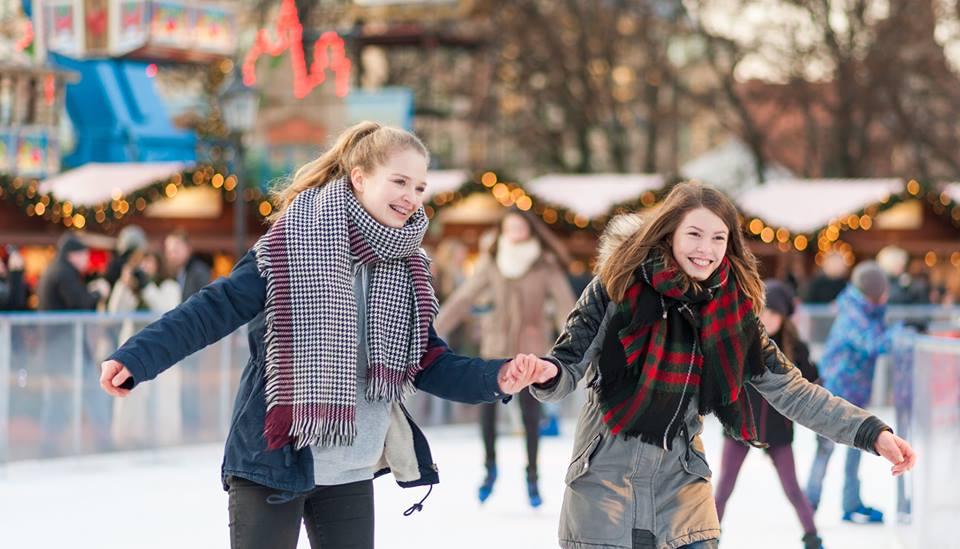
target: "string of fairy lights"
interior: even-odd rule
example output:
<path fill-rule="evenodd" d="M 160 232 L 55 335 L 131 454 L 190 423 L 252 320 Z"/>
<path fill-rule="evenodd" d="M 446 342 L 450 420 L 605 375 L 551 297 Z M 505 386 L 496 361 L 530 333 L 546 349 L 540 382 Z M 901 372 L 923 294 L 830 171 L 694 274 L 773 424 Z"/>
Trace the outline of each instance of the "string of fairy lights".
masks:
<path fill-rule="evenodd" d="M 754 217 L 744 221 L 748 236 L 774 246 L 783 253 L 793 250 L 802 252 L 815 245 L 817 252 L 814 260 L 819 266 L 828 253 L 840 253 L 848 265 L 852 265 L 856 260 L 852 246 L 842 238 L 844 233 L 854 231 L 869 231 L 874 228 L 877 216 L 899 204 L 909 201 L 925 198 L 935 213 L 943 217 L 948 217 L 954 227 L 960 229 L 960 204 L 953 200 L 948 193 L 932 184 L 925 185 L 912 178 L 899 193 L 890 194 L 877 203 L 868 205 L 859 210 L 831 220 L 824 226 L 817 230 L 807 233 L 793 234 L 786 228 L 772 226 L 759 217 Z M 942 259 L 932 250 L 925 253 L 924 262 L 929 267 L 935 267 Z M 953 266 L 960 268 L 960 252 L 952 252 L 948 259 Z"/>
<path fill-rule="evenodd" d="M 176 196 L 181 189 L 204 186 L 220 191 L 227 202 L 237 201 L 238 178 L 226 170 L 210 165 L 202 165 L 159 180 L 127 194 L 115 190 L 110 200 L 94 205 L 76 205 L 39 190 L 39 180 L 0 173 L 0 199 L 16 205 L 27 217 L 38 217 L 71 229 L 86 229 L 97 227 L 110 232 L 119 222 L 143 212 L 154 202 Z M 853 248 L 843 237 L 848 232 L 873 230 L 878 215 L 901 203 L 912 200 L 926 200 L 932 210 L 960 230 L 960 204 L 942 187 L 910 179 L 900 192 L 888 195 L 878 202 L 831 220 L 822 228 L 809 232 L 795 233 L 767 222 L 760 217 L 742 218 L 748 238 L 773 246 L 780 252 L 816 250 L 815 260 L 819 265 L 828 253 L 840 253 L 850 265 L 855 261 Z M 532 212 L 547 224 L 564 230 L 601 232 L 611 217 L 627 212 L 644 210 L 657 206 L 668 191 L 670 184 L 659 190 L 644 192 L 637 198 L 613 205 L 607 214 L 589 218 L 567 207 L 547 202 L 524 189 L 522 184 L 501 178 L 495 171 L 486 171 L 471 177 L 456 190 L 437 193 L 424 204 L 427 215 L 432 218 L 445 208 L 450 207 L 477 193 L 487 193 L 503 207 Z M 243 190 L 242 200 L 254 204 L 258 215 L 264 219 L 273 213 L 275 206 L 259 187 Z M 945 260 L 960 269 L 960 251 L 952 252 L 949 257 L 941 257 L 933 250 L 924 255 L 925 264 L 932 267 Z"/>
<path fill-rule="evenodd" d="M 656 205 L 661 196 L 652 191 L 643 192 L 637 199 L 615 204 L 608 214 L 590 218 L 562 205 L 552 204 L 537 197 L 525 189 L 521 184 L 504 180 L 494 171 L 486 171 L 464 183 L 458 190 L 436 193 L 424 206 L 428 217 L 432 218 L 442 209 L 453 205 L 476 193 L 488 193 L 504 208 L 515 207 L 522 211 L 531 211 L 549 225 L 555 225 L 571 230 L 585 230 L 602 231 L 610 217 L 626 212 L 649 208 Z"/>
<path fill-rule="evenodd" d="M 62 224 L 65 228 L 80 229 L 96 227 L 109 230 L 118 222 L 144 212 L 150 204 L 165 199 L 173 198 L 184 188 L 207 186 L 221 192 L 227 203 L 237 200 L 238 178 L 224 169 L 207 164 L 170 175 L 129 193 L 114 190 L 109 200 L 93 205 L 76 205 L 68 200 L 60 200 L 50 192 L 42 193 L 38 179 L 4 174 L 0 174 L 0 199 L 16 205 L 28 217 L 39 217 L 55 224 Z M 273 213 L 273 205 L 257 187 L 243 190 L 242 200 L 257 205 L 256 211 L 263 218 Z"/>

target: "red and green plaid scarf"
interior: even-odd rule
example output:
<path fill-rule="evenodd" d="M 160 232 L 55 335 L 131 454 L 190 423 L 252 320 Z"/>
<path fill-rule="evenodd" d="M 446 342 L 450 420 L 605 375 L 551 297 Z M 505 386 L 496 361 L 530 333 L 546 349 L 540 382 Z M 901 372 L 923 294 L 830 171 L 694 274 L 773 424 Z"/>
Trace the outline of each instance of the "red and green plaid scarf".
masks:
<path fill-rule="evenodd" d="M 739 290 L 726 257 L 710 278 L 684 292 L 681 288 L 684 274 L 675 269 L 666 269 L 661 254 L 652 255 L 637 271 L 635 284 L 629 288 L 609 327 L 599 363 L 600 376 L 597 384 L 604 421 L 614 435 L 640 436 L 643 441 L 667 448 L 682 427 L 687 406 L 696 397 L 700 414 L 715 413 L 731 436 L 750 443 L 756 440 L 756 427 L 742 386 L 749 377 L 761 373 L 763 366 L 759 344 L 758 320 L 752 309 L 752 301 Z"/>

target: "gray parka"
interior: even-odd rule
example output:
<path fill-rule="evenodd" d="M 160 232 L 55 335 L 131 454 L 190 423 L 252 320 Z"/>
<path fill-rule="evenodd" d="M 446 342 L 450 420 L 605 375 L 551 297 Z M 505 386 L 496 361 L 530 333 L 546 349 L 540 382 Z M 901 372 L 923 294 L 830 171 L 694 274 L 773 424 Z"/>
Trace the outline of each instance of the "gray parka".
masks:
<path fill-rule="evenodd" d="M 683 427 L 669 450 L 631 438 L 612 435 L 603 422 L 597 392 L 590 388 L 578 422 L 572 458 L 565 477 L 566 485 L 559 528 L 560 547 L 567 549 L 673 549 L 699 541 L 719 538 L 720 529 L 710 482 L 711 473 L 699 434 L 704 426 L 695 401 L 687 407 Z M 875 417 L 805 380 L 760 327 L 765 373 L 748 380 L 781 414 L 839 443 L 851 445 L 874 453 L 876 439 L 887 426 Z M 531 386 L 532 395 L 543 401 L 558 401 L 573 391 L 582 378 L 594 379 L 607 325 L 616 309 L 598 279 L 594 279 L 583 293 L 550 355 L 559 366 L 560 374 L 545 385 Z"/>

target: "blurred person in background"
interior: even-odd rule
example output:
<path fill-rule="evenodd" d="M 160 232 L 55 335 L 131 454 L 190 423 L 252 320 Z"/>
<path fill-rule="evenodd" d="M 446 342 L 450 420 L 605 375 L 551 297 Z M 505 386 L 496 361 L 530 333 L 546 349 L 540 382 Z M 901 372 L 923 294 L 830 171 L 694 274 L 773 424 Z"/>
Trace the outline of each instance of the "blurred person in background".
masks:
<path fill-rule="evenodd" d="M 96 385 L 90 382 L 95 370 L 92 350 L 88 343 L 86 325 L 80 332 L 81 341 L 75 341 L 76 334 L 73 323 L 66 321 L 43 326 L 43 346 L 40 352 L 45 355 L 44 390 L 44 404 L 41 414 L 41 423 L 43 427 L 45 452 L 58 452 L 64 443 L 63 437 L 70 424 L 70 398 L 73 383 L 83 383 L 82 408 L 88 425 L 92 430 L 93 442 L 99 450 L 109 447 L 112 403 L 99 391 L 90 391 Z M 39 301 L 38 310 L 48 312 L 93 312 L 103 307 L 110 292 L 110 285 L 104 278 L 98 278 L 87 284 L 84 280 L 90 261 L 90 251 L 86 243 L 73 232 L 65 232 L 59 240 L 57 254 L 39 280 L 37 290 Z M 82 380 L 72 379 L 72 365 L 78 345 L 82 363 Z"/>
<path fill-rule="evenodd" d="M 466 271 L 469 252 L 467 245 L 455 238 L 447 238 L 440 242 L 434 255 L 432 265 L 435 271 L 434 284 L 441 307 L 469 278 Z M 461 352 L 469 354 L 479 352 L 471 335 L 468 323 L 464 322 L 451 331 L 445 339 L 451 346 Z"/>
<path fill-rule="evenodd" d="M 438 294 L 438 298 L 442 302 L 453 293 L 467 278 L 465 268 L 468 258 L 469 251 L 466 245 L 460 240 L 456 238 L 445 238 L 439 243 L 433 256 L 433 266 L 435 270 L 434 285 Z"/>
<path fill-rule="evenodd" d="M 40 278 L 38 285 L 39 311 L 94 311 L 106 300 L 110 293 L 110 285 L 106 280 L 99 278 L 85 285 L 84 277 L 89 266 L 90 254 L 88 246 L 74 234 L 67 232 L 59 239 L 57 256 Z"/>
<path fill-rule="evenodd" d="M 887 276 L 889 289 L 887 303 L 891 305 L 898 304 L 908 305 L 915 304 L 930 304 L 930 294 L 929 280 L 922 277 L 918 278 L 913 275 L 907 270 L 911 260 L 907 251 L 895 245 L 890 245 L 881 249 L 876 256 L 876 263 Z M 913 272 L 917 273 L 916 262 L 914 262 Z M 923 266 L 922 261 L 919 265 L 921 271 Z"/>
<path fill-rule="evenodd" d="M 953 269 L 944 276 L 944 295 L 942 303 L 946 305 L 960 305 L 960 269 Z"/>
<path fill-rule="evenodd" d="M 199 257 L 195 255 L 187 233 L 181 229 L 168 234 L 164 241 L 164 257 L 166 265 L 175 280 L 183 290 L 181 300 L 185 301 L 209 283 L 211 279 L 211 266 Z"/>
<path fill-rule="evenodd" d="M 899 326 L 887 327 L 884 320 L 890 287 L 887 275 L 874 261 L 865 261 L 855 266 L 850 283 L 837 299 L 837 316 L 831 328 L 820 363 L 820 370 L 824 388 L 857 406 L 864 407 L 870 402 L 877 356 L 889 352 Z M 864 504 L 860 498 L 859 466 L 861 454 L 860 449 L 849 447 L 846 454 L 842 507 L 844 521 L 858 523 L 883 523 L 883 512 Z M 818 507 L 828 463 L 835 446 L 834 441 L 818 435 L 817 450 L 806 488 L 806 495 L 815 511 Z"/>
<path fill-rule="evenodd" d="M 117 282 L 121 275 L 123 268 L 129 264 L 133 254 L 142 252 L 146 250 L 148 246 L 147 238 L 145 233 L 142 228 L 136 225 L 126 225 L 118 234 L 113 255 L 107 266 L 104 277 L 112 286 Z"/>
<path fill-rule="evenodd" d="M 765 450 L 775 466 L 783 491 L 796 512 L 804 531 L 803 539 L 804 549 L 823 549 L 814 520 L 814 512 L 798 483 L 793 450 L 793 423 L 774 409 L 752 385 L 746 385 L 746 390 L 752 413 L 758 425 L 758 440 L 769 445 Z M 818 378 L 817 368 L 810 359 L 809 349 L 799 334 L 791 319 L 795 309 L 795 297 L 792 289 L 785 283 L 769 278 L 765 283 L 765 306 L 760 315 L 760 319 L 769 335 L 784 354 L 800 371 L 801 375 L 808 381 L 816 382 Z M 726 435 L 724 439 L 719 477 L 715 493 L 718 517 L 722 523 L 726 504 L 732 493 L 742 465 L 751 447 Z"/>
<path fill-rule="evenodd" d="M 5 257 L 0 256 L 0 312 L 25 310 L 27 306 L 27 289 L 24 277 L 24 259 L 13 246 L 7 246 Z"/>
<path fill-rule="evenodd" d="M 164 263 L 169 274 L 181 289 L 181 301 L 185 302 L 211 281 L 211 266 L 195 255 L 185 230 L 177 230 L 164 237 Z M 201 373 L 201 356 L 187 356 L 180 365 L 180 371 L 184 381 L 181 385 L 182 429 L 188 439 L 201 440 L 212 430 L 213 426 L 204 413 L 203 396 L 209 388 L 206 378 Z"/>
<path fill-rule="evenodd" d="M 112 432 L 114 442 L 123 446 L 156 444 L 169 445 L 181 441 L 181 369 L 173 369 L 153 383 L 147 385 L 127 399 L 114 399 Z M 160 254 L 154 251 L 138 251 L 128 255 L 108 302 L 107 310 L 112 313 L 131 313 L 137 311 L 164 313 L 176 307 L 181 301 L 182 290 L 178 283 L 168 276 Z M 134 335 L 137 326 L 128 318 L 123 323 L 117 340 L 111 348 L 117 348 Z"/>
<path fill-rule="evenodd" d="M 836 252 L 830 252 L 825 255 L 821 271 L 809 282 L 804 291 L 802 298 L 805 303 L 825 304 L 833 302 L 847 285 L 848 268 L 842 255 Z"/>
<path fill-rule="evenodd" d="M 951 277 L 955 274 L 960 274 L 960 269 L 952 265 L 949 261 L 941 262 L 932 269 L 929 274 L 930 292 L 930 300 L 931 304 L 935 304 L 944 305 L 949 304 Z"/>
<path fill-rule="evenodd" d="M 547 228 L 527 214 L 516 209 L 504 216 L 489 248 L 478 262 L 473 276 L 456 290 L 443 304 L 435 322 L 436 328 L 441 337 L 447 336 L 467 317 L 479 296 L 489 293 L 492 307 L 483 317 L 480 356 L 488 358 L 526 353 L 542 355 L 549 349 L 554 331 L 562 329 L 567 313 L 572 309 L 575 300 L 564 267 L 569 261 L 565 250 L 555 236 Z M 539 490 L 537 457 L 540 437 L 541 404 L 525 389 L 518 395 L 524 427 L 528 462 L 526 470 L 527 493 L 530 504 L 537 508 L 542 502 Z M 484 446 L 486 474 L 478 490 L 478 498 L 483 503 L 491 495 L 498 473 L 496 454 L 497 414 L 496 404 L 482 405 L 480 423 Z"/>

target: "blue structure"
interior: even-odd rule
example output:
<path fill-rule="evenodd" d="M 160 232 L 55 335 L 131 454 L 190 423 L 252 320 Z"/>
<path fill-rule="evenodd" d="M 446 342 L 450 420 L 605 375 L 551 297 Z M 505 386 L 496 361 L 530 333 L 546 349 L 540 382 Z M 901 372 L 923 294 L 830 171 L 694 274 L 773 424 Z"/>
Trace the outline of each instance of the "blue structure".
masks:
<path fill-rule="evenodd" d="M 350 91 L 345 100 L 348 124 L 354 124 L 366 120 L 374 120 L 381 123 L 405 129 L 409 131 L 413 131 L 414 95 L 410 88 L 402 87 L 385 87 L 374 91 L 358 89 Z"/>
<path fill-rule="evenodd" d="M 99 59 L 82 61 L 51 53 L 49 59 L 53 66 L 78 73 L 81 80 L 66 87 L 66 107 L 76 131 L 77 141 L 75 152 L 64 158 L 64 167 L 74 167 L 90 162 L 120 162 L 195 161 L 197 137 L 194 132 L 182 130 L 174 127 L 147 71 L 148 62 L 114 59 Z"/>

